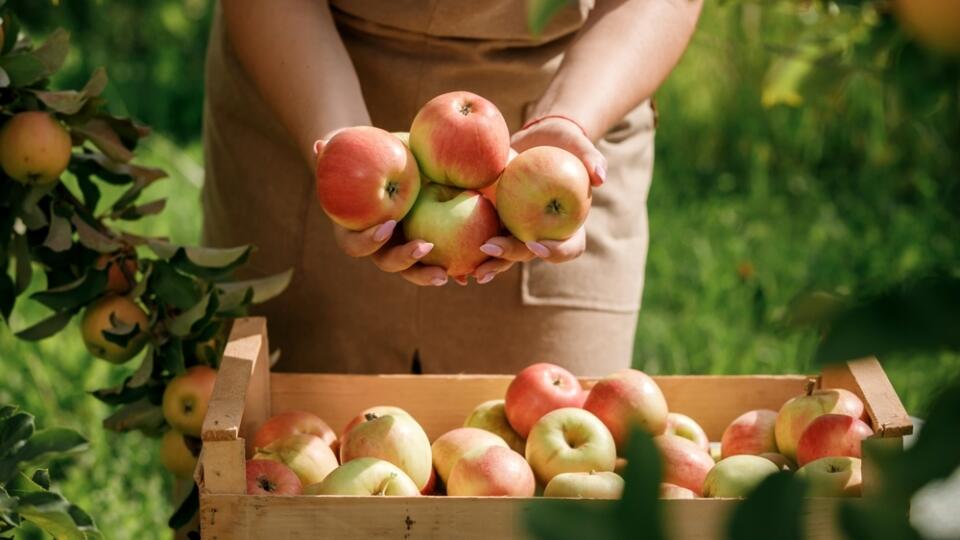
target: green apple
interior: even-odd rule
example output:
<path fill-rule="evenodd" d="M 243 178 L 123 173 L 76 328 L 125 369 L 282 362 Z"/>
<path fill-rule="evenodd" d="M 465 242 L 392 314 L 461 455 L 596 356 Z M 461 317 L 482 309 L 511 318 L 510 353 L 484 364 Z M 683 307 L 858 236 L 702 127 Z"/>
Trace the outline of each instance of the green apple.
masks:
<path fill-rule="evenodd" d="M 505 408 L 505 400 L 499 399 L 484 402 L 477 406 L 466 419 L 464 426 L 483 429 L 499 436 L 515 451 L 521 454 L 525 452 L 526 441 L 512 428 L 507 418 Z"/>
<path fill-rule="evenodd" d="M 375 458 L 366 457 L 352 460 L 334 470 L 326 477 L 322 483 L 308 485 L 304 490 L 304 494 L 315 495 L 342 495 L 409 496 L 420 496 L 420 491 L 412 479 L 401 469 L 389 462 Z"/>
<path fill-rule="evenodd" d="M 586 410 L 570 407 L 550 411 L 536 422 L 530 432 L 525 449 L 527 460 L 533 469 L 538 481 L 546 485 L 557 475 L 569 472 L 614 471 L 616 463 L 616 446 L 612 436 L 604 424 L 595 416 Z"/>
<path fill-rule="evenodd" d="M 778 466 L 768 459 L 758 456 L 744 454 L 728 457 L 721 460 L 708 472 L 703 485 L 703 496 L 724 498 L 745 497 L 766 477 L 779 471 Z"/>
<path fill-rule="evenodd" d="M 590 472 L 574 472 L 557 474 L 545 487 L 543 495 L 549 497 L 586 498 L 595 499 L 617 499 L 621 497 L 625 481 L 616 473 L 607 471 L 599 472 L 592 471 Z"/>
<path fill-rule="evenodd" d="M 309 434 L 295 434 L 277 440 L 258 450 L 252 460 L 268 460 L 280 462 L 286 465 L 297 474 L 304 486 L 320 482 L 332 471 L 337 468 L 338 464 L 337 458 L 327 443 L 323 438 Z"/>
<path fill-rule="evenodd" d="M 806 464 L 797 471 L 796 476 L 808 481 L 808 496 L 833 497 L 856 497 L 862 494 L 862 466 L 860 458 L 850 457 L 824 457 Z"/>
<path fill-rule="evenodd" d="M 340 461 L 344 464 L 354 459 L 362 457 L 372 457 L 388 461 L 401 469 L 415 482 L 419 489 L 424 489 L 429 482 L 433 466 L 430 442 L 423 428 L 407 413 L 400 409 L 388 407 L 374 407 L 363 412 L 342 435 L 340 449 Z"/>

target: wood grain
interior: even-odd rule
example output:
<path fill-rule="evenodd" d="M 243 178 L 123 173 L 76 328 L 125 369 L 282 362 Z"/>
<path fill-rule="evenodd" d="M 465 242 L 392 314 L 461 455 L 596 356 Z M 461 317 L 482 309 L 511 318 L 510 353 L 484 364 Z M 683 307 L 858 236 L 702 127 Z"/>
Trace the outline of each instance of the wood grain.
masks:
<path fill-rule="evenodd" d="M 913 433 L 913 424 L 901 401 L 878 360 L 874 358 L 865 358 L 844 363 L 830 364 L 823 369 L 822 383 L 824 387 L 842 387 L 853 391 L 863 400 L 875 433 L 879 437 L 900 437 Z"/>
<path fill-rule="evenodd" d="M 204 441 L 199 460 L 199 465 L 195 474 L 195 480 L 200 487 L 202 494 L 234 494 L 241 495 L 246 493 L 245 454 L 244 443 L 242 439 L 226 441 Z"/>

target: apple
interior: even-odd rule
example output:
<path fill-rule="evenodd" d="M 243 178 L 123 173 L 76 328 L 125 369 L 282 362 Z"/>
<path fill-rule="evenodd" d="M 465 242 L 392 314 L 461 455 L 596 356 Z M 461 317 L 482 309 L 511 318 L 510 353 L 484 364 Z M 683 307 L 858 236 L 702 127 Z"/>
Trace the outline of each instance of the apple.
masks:
<path fill-rule="evenodd" d="M 949 54 L 960 55 L 960 3 L 954 1 L 932 0 L 894 0 L 893 5 L 894 11 L 900 23 L 906 31 L 926 46 Z"/>
<path fill-rule="evenodd" d="M 616 460 L 615 465 L 614 472 L 621 476 L 625 473 L 628 462 L 626 459 L 618 456 Z"/>
<path fill-rule="evenodd" d="M 575 472 L 558 474 L 548 483 L 544 490 L 543 496 L 550 497 L 582 498 L 597 499 L 620 499 L 624 486 L 624 481 L 621 476 L 613 472 L 604 471 L 600 472 L 590 471 L 592 472 Z"/>
<path fill-rule="evenodd" d="M 726 427 L 721 438 L 721 454 L 723 458 L 741 454 L 777 453 L 778 449 L 775 434 L 775 426 L 777 419 L 777 412 L 765 409 L 750 410 L 735 419 Z"/>
<path fill-rule="evenodd" d="M 192 478 L 197 462 L 197 458 L 188 446 L 184 438 L 183 434 L 172 429 L 165 432 L 161 439 L 160 454 L 160 461 L 163 467 L 173 474 L 176 478 L 188 479 Z"/>
<path fill-rule="evenodd" d="M 350 495 L 385 496 L 420 496 L 420 490 L 412 479 L 402 470 L 394 464 L 380 459 L 369 457 L 361 457 L 345 463 L 330 473 L 322 483 L 309 485 L 304 492 L 311 495 L 337 495 L 346 496 Z"/>
<path fill-rule="evenodd" d="M 783 405 L 778 414 L 775 425 L 775 434 L 778 451 L 791 459 L 796 459 L 797 444 L 806 427 L 816 418 L 824 414 L 844 414 L 860 419 L 864 413 L 864 407 L 862 401 L 850 391 L 838 388 L 813 390 L 813 384 L 809 384 L 806 394 L 792 398 Z"/>
<path fill-rule="evenodd" d="M 771 460 L 755 455 L 741 454 L 724 458 L 709 471 L 704 481 L 702 493 L 706 497 L 728 498 L 739 497 L 745 497 L 761 482 L 769 475 L 777 473 L 780 469 Z"/>
<path fill-rule="evenodd" d="M 345 432 L 341 440 L 340 450 L 341 464 L 362 457 L 371 457 L 381 459 L 392 463 L 401 469 L 415 482 L 419 491 L 426 487 L 433 467 L 430 441 L 422 428 L 408 413 L 381 409 L 374 407 L 363 412 L 360 416 L 361 420 Z"/>
<path fill-rule="evenodd" d="M 698 496 L 702 496 L 703 484 L 707 475 L 715 464 L 709 453 L 705 452 L 700 446 L 688 439 L 674 435 L 664 434 L 653 438 L 659 450 L 663 465 L 663 472 L 662 481 L 688 489 Z"/>
<path fill-rule="evenodd" d="M 304 486 L 320 482 L 333 470 L 339 466 L 336 456 L 323 438 L 309 434 L 301 433 L 288 436 L 274 441 L 265 447 L 257 450 L 253 458 L 255 460 L 269 460 L 281 462 L 288 466 L 298 477 Z"/>
<path fill-rule="evenodd" d="M 403 144 L 409 148 L 409 132 L 404 131 L 402 132 L 392 132 L 392 134 L 400 140 Z"/>
<path fill-rule="evenodd" d="M 450 472 L 446 490 L 448 496 L 501 496 L 530 497 L 534 495 L 536 482 L 530 466 L 523 456 L 505 446 L 489 446 L 469 452 L 457 461 Z"/>
<path fill-rule="evenodd" d="M 488 431 L 502 438 L 511 449 L 521 454 L 524 454 L 526 441 L 511 426 L 506 415 L 505 400 L 500 399 L 483 402 L 473 410 L 464 423 L 464 427 L 473 427 Z"/>
<path fill-rule="evenodd" d="M 471 427 L 465 427 L 452 430 L 442 435 L 436 439 L 431 447 L 433 465 L 442 482 L 448 483 L 452 469 L 460 459 L 469 453 L 492 446 L 498 446 L 504 448 L 509 448 L 506 442 L 498 435 L 482 429 Z"/>
<path fill-rule="evenodd" d="M 505 227 L 518 239 L 524 242 L 542 240 L 567 240 L 584 224 L 590 209 L 592 197 L 589 176 L 581 160 L 566 150 L 553 146 L 538 146 L 523 151 L 507 165 L 499 179 L 496 196 L 498 213 Z"/>
<path fill-rule="evenodd" d="M 862 466 L 860 458 L 839 456 L 821 458 L 810 462 L 800 468 L 796 473 L 797 478 L 802 478 L 806 480 L 808 485 L 807 495 L 814 497 L 856 497 L 861 495 L 862 489 Z"/>
<path fill-rule="evenodd" d="M 94 267 L 99 270 L 107 269 L 108 277 L 106 291 L 112 294 L 121 295 L 127 293 L 133 286 L 135 282 L 134 279 L 138 269 L 135 255 L 122 252 L 114 255 L 108 254 L 101 254 L 94 263 Z"/>
<path fill-rule="evenodd" d="M 216 379 L 216 371 L 208 366 L 199 365 L 188 368 L 185 373 L 173 378 L 167 385 L 162 398 L 162 411 L 167 423 L 180 432 L 193 437 L 200 437 L 202 425 L 213 390 Z"/>
<path fill-rule="evenodd" d="M 57 181 L 68 166 L 71 156 L 72 142 L 68 132 L 59 121 L 50 114 L 39 111 L 29 111 L 15 114 L 0 129 L 0 166 L 8 176 L 21 183 L 29 185 L 47 185 Z"/>
<path fill-rule="evenodd" d="M 406 416 L 413 419 L 409 413 L 400 407 L 390 406 L 375 406 L 365 410 L 360 414 L 351 419 L 341 432 L 339 439 L 342 440 L 353 427 L 367 421 L 366 416 L 372 414 L 377 416 L 394 415 Z"/>
<path fill-rule="evenodd" d="M 779 453 L 766 452 L 757 455 L 769 460 L 775 464 L 780 470 L 789 471 L 795 471 L 796 467 L 794 463 L 791 460 Z"/>
<path fill-rule="evenodd" d="M 662 482 L 660 485 L 660 498 L 665 499 L 693 499 L 697 498 L 696 494 L 689 489 L 666 482 Z"/>
<path fill-rule="evenodd" d="M 248 460 L 245 467 L 247 488 L 247 495 L 298 495 L 302 493 L 302 483 L 294 472 L 287 466 L 279 462 L 264 460 Z"/>
<path fill-rule="evenodd" d="M 665 398 L 655 381 L 641 370 L 626 369 L 614 373 L 600 380 L 592 387 L 583 407 L 598 417 L 607 427 L 613 436 L 620 454 L 625 450 L 630 426 L 635 424 L 654 436 L 664 433 L 667 425 L 668 408 Z"/>
<path fill-rule="evenodd" d="M 507 163 L 510 146 L 510 134 L 503 116 L 494 104 L 482 97 L 468 92 L 459 91 L 443 94 L 432 99 L 419 110 L 412 123 L 409 136 L 410 147 L 424 175 L 434 182 L 466 189 L 478 189 L 492 184 L 502 172 Z"/>
<path fill-rule="evenodd" d="M 613 471 L 616 464 L 616 448 L 613 438 L 608 430 L 598 418 L 586 410 L 572 407 L 567 407 L 551 411 L 538 420 L 529 433 L 525 450 L 526 458 L 540 483 L 546 485 L 558 474 L 569 472 Z"/>
<path fill-rule="evenodd" d="M 420 190 L 420 178 L 415 159 L 409 150 L 398 137 L 382 129 L 366 126 L 358 126 L 339 130 L 328 141 L 318 140 L 315 147 L 318 153 L 316 172 L 317 193 L 323 210 L 335 223 L 350 230 L 361 231 L 386 221 L 403 219 L 412 207 Z"/>
<path fill-rule="evenodd" d="M 496 210 L 492 203 L 476 191 L 459 189 L 437 184 L 429 184 L 424 186 L 414 206 L 403 223 L 403 229 L 407 239 L 419 239 L 434 244 L 433 249 L 419 261 L 426 265 L 439 266 L 446 269 L 448 275 L 456 277 L 470 275 L 488 256 L 479 250 L 485 242 L 499 233 L 500 226 Z"/>
<path fill-rule="evenodd" d="M 548 412 L 565 407 L 580 407 L 582 403 L 581 395 L 582 389 L 579 381 L 571 372 L 557 365 L 546 363 L 536 363 L 525 368 L 516 375 L 508 386 L 505 397 L 505 413 L 512 428 L 523 438 L 527 438 L 534 424 Z"/>
<path fill-rule="evenodd" d="M 802 466 L 821 457 L 838 456 L 861 457 L 861 441 L 873 435 L 873 430 L 865 422 L 847 415 L 835 414 L 825 414 L 814 419 L 804 431 L 798 442 L 797 449 L 797 465 Z"/>
<path fill-rule="evenodd" d="M 438 476 L 437 475 L 436 470 L 432 468 L 430 474 L 427 484 L 421 489 L 420 493 L 423 495 L 430 495 L 439 494 Z"/>
<path fill-rule="evenodd" d="M 261 425 L 253 437 L 252 444 L 254 449 L 264 448 L 274 441 L 295 434 L 310 434 L 320 437 L 331 449 L 336 441 L 336 435 L 332 428 L 318 416 L 306 411 L 292 410 L 282 412 L 273 416 Z"/>
<path fill-rule="evenodd" d="M 122 364 L 136 356 L 148 342 L 150 336 L 146 331 L 149 327 L 148 316 L 134 300 L 125 296 L 107 295 L 93 302 L 85 309 L 81 322 L 81 335 L 89 354 L 115 364 Z M 114 329 L 125 335 L 128 330 L 132 331 L 135 327 L 139 329 L 123 346 L 108 340 L 102 332 Z"/>
<path fill-rule="evenodd" d="M 495 182 L 485 187 L 478 189 L 479 192 L 496 206 L 496 194 L 498 186 L 498 181 Z M 519 155 L 517 151 L 512 148 L 509 148 L 507 164 L 509 164 L 513 159 Z"/>
<path fill-rule="evenodd" d="M 706 433 L 700 425 L 693 419 L 687 415 L 671 412 L 667 416 L 667 425 L 664 433 L 676 435 L 690 440 L 697 444 L 706 452 L 710 453 L 710 442 Z"/>

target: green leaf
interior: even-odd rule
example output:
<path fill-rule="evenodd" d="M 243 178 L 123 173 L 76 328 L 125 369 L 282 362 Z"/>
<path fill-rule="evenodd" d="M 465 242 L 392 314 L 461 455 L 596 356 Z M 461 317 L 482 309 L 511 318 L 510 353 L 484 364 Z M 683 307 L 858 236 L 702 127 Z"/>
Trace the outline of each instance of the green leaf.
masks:
<path fill-rule="evenodd" d="M 74 314 L 72 311 L 63 311 L 52 315 L 45 319 L 27 328 L 15 333 L 18 338 L 28 341 L 37 341 L 46 338 L 55 334 L 62 330 L 69 322 Z"/>
<path fill-rule="evenodd" d="M 18 511 L 24 519 L 33 523 L 58 540 L 85 540 L 85 535 L 78 527 L 70 513 L 70 504 L 63 496 L 53 492 L 43 491 L 26 494 L 19 498 Z"/>
<path fill-rule="evenodd" d="M 30 298 L 55 311 L 62 311 L 79 309 L 102 295 L 106 288 L 108 280 L 108 273 L 106 269 L 99 270 L 90 266 L 80 278 L 70 283 L 32 294 Z"/>
<path fill-rule="evenodd" d="M 124 382 L 114 387 L 99 389 L 91 392 L 93 396 L 102 402 L 111 405 L 117 405 L 134 402 L 149 396 L 150 389 L 146 386 L 136 387 L 136 388 L 129 386 L 130 378 L 128 377 Z"/>
<path fill-rule="evenodd" d="M 69 221 L 65 218 L 51 211 L 50 216 L 50 224 L 47 235 L 43 243 L 44 246 L 55 252 L 60 252 L 65 251 L 71 247 L 72 243 L 72 229 Z"/>
<path fill-rule="evenodd" d="M 92 118 L 82 124 L 72 126 L 72 133 L 80 136 L 88 140 L 110 159 L 119 163 L 127 163 L 132 160 L 134 156 L 131 150 L 124 145 L 119 135 L 115 132 L 110 124 L 101 118 Z"/>
<path fill-rule="evenodd" d="M 530 33 L 534 36 L 539 36 L 556 14 L 565 7 L 572 4 L 572 0 L 527 0 L 527 27 Z"/>
<path fill-rule="evenodd" d="M 281 294 L 288 286 L 292 278 L 293 270 L 291 269 L 284 272 L 261 278 L 243 281 L 221 283 L 217 284 L 217 288 L 228 294 L 240 291 L 253 290 L 253 295 L 251 301 L 254 303 L 261 303 L 269 300 Z M 220 303 L 222 309 L 226 301 Z"/>
<path fill-rule="evenodd" d="M 180 339 L 172 338 L 162 345 L 159 351 L 159 357 L 162 368 L 173 376 L 181 375 L 186 369 L 183 351 L 183 343 Z"/>
<path fill-rule="evenodd" d="M 167 525 L 172 529 L 177 530 L 187 525 L 196 514 L 199 509 L 199 492 L 198 487 L 195 483 L 190 492 L 184 499 L 170 518 Z"/>
<path fill-rule="evenodd" d="M 611 501 L 585 500 L 539 499 L 530 503 L 522 515 L 524 525 L 531 537 L 540 540 L 617 540 L 629 538 L 618 534 L 615 518 L 610 511 Z"/>
<path fill-rule="evenodd" d="M 35 431 L 34 417 L 28 413 L 24 412 L 19 412 L 11 415 L 0 421 L 0 460 L 4 460 L 17 452 L 24 446 Z"/>
<path fill-rule="evenodd" d="M 140 387 L 149 382 L 154 370 L 154 357 L 155 351 L 154 347 L 149 347 L 139 367 L 131 376 L 129 380 L 128 385 L 133 388 Z"/>
<path fill-rule="evenodd" d="M 93 73 L 84 88 L 80 91 L 69 90 L 61 91 L 49 91 L 37 90 L 32 93 L 49 108 L 64 115 L 73 115 L 80 111 L 90 98 L 98 96 L 104 89 L 107 83 L 106 71 L 102 68 L 97 68 Z"/>
<path fill-rule="evenodd" d="M 148 245 L 153 252 L 159 257 L 166 260 L 172 260 L 181 258 L 186 262 L 200 267 L 218 269 L 234 265 L 246 258 L 252 248 L 247 246 L 228 248 L 192 247 L 180 246 L 161 241 L 151 241 Z"/>
<path fill-rule="evenodd" d="M 62 28 L 57 28 L 47 37 L 46 41 L 33 51 L 33 56 L 42 62 L 46 69 L 45 76 L 49 76 L 59 70 L 62 66 L 69 52 L 69 43 L 70 37 L 68 32 Z"/>
<path fill-rule="evenodd" d="M 105 428 L 113 431 L 122 432 L 136 430 L 142 431 L 148 434 L 158 434 L 166 424 L 161 408 L 144 397 L 134 402 L 123 405 L 102 422 Z"/>
<path fill-rule="evenodd" d="M 26 290 L 30 283 L 32 278 L 32 267 L 29 247 L 26 236 L 22 235 L 18 235 L 14 237 L 13 246 L 13 253 L 16 263 L 16 269 L 15 292 L 18 295 Z"/>
<path fill-rule="evenodd" d="M 9 318 L 16 301 L 17 293 L 16 287 L 14 281 L 6 272 L 6 264 L 2 264 L 0 274 L 0 315 L 9 325 Z"/>
<path fill-rule="evenodd" d="M 94 175 L 108 183 L 116 185 L 124 185 L 139 180 L 144 187 L 166 176 L 165 172 L 159 169 L 147 167 L 129 163 L 119 163 L 102 154 L 96 153 L 82 153 L 73 155 L 69 168 L 75 175 Z"/>
<path fill-rule="evenodd" d="M 77 451 L 85 449 L 88 443 L 87 439 L 77 432 L 71 429 L 58 427 L 37 431 L 21 449 L 16 454 L 17 459 L 26 462 L 31 462 L 42 456 L 53 453 L 63 453 Z"/>
<path fill-rule="evenodd" d="M 167 327 L 171 334 L 175 336 L 182 337 L 188 336 L 192 331 L 195 325 L 209 320 L 217 310 L 218 302 L 215 294 L 209 293 L 193 306 L 179 315 L 170 322 Z"/>
<path fill-rule="evenodd" d="M 119 242 L 99 231 L 85 221 L 79 214 L 76 214 L 70 219 L 77 231 L 80 243 L 90 249 L 102 253 L 111 253 L 117 251 L 122 246 Z"/>
<path fill-rule="evenodd" d="M 761 98 L 761 102 L 764 107 L 769 108 L 779 105 L 784 105 L 792 107 L 803 105 L 803 98 L 800 88 L 808 76 L 813 70 L 813 64 L 807 57 L 781 57 L 774 61 L 770 67 L 764 81 Z"/>
<path fill-rule="evenodd" d="M 161 261 L 153 261 L 150 266 L 149 289 L 153 291 L 161 301 L 182 310 L 186 310 L 201 300 L 201 293 L 197 284 L 193 279 L 179 272 L 167 262 Z"/>
<path fill-rule="evenodd" d="M 145 216 L 154 215 L 162 212 L 166 205 L 166 199 L 160 199 L 136 206 L 129 206 L 113 216 L 117 219 L 132 221 L 138 220 Z"/>
<path fill-rule="evenodd" d="M 49 490 L 51 482 L 50 480 L 49 471 L 46 469 L 37 469 L 31 477 L 31 481 L 33 482 L 45 490 Z"/>
<path fill-rule="evenodd" d="M 802 517 L 805 504 L 805 485 L 788 472 L 783 471 L 765 478 L 733 511 L 728 527 L 730 540 L 752 540 L 758 538 L 775 538 L 785 540 L 801 540 L 805 537 Z"/>
<path fill-rule="evenodd" d="M 78 184 L 82 194 L 84 205 L 92 212 L 96 212 L 96 209 L 101 196 L 99 188 L 91 179 L 89 174 L 75 174 L 78 180 Z"/>
<path fill-rule="evenodd" d="M 0 66 L 0 88 L 6 88 L 10 86 L 11 80 L 9 76 L 5 70 Z"/>
<path fill-rule="evenodd" d="M 125 348 L 129 342 L 143 333 L 147 328 L 141 328 L 140 323 L 129 324 L 122 321 L 117 318 L 115 313 L 111 313 L 109 318 L 111 327 L 101 331 L 104 338 L 108 341 Z"/>
<path fill-rule="evenodd" d="M 615 510 L 621 532 L 640 529 L 645 531 L 644 537 L 650 540 L 661 540 L 666 538 L 662 526 L 662 519 L 660 515 L 660 506 L 659 489 L 662 476 L 662 467 L 660 454 L 651 436 L 638 427 L 634 425 L 631 429 L 625 454 L 628 464 L 624 473 L 625 486 L 623 495 Z"/>
<path fill-rule="evenodd" d="M 30 52 L 22 52 L 6 55 L 0 58 L 0 66 L 6 73 L 10 80 L 10 85 L 16 87 L 25 87 L 33 84 L 42 79 L 46 76 L 46 67 L 43 62 Z"/>

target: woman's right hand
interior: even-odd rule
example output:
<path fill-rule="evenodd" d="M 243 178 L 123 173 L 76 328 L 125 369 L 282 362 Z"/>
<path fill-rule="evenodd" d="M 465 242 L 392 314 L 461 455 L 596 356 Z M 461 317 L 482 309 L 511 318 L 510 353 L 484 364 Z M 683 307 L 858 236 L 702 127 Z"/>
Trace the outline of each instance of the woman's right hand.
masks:
<path fill-rule="evenodd" d="M 433 249 L 433 244 L 420 240 L 413 240 L 402 244 L 393 240 L 397 223 L 394 219 L 361 231 L 352 231 L 333 223 L 336 242 L 346 254 L 356 258 L 369 256 L 374 264 L 383 271 L 398 274 L 409 282 L 422 286 L 444 286 L 448 280 L 446 271 L 443 267 L 423 265 L 419 261 Z"/>

